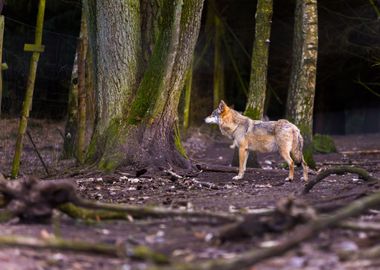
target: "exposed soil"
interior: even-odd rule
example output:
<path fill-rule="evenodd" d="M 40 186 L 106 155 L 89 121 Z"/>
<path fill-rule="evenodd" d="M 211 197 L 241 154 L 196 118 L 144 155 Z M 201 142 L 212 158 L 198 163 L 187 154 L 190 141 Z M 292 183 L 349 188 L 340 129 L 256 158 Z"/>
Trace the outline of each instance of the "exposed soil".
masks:
<path fill-rule="evenodd" d="M 176 179 L 165 173 L 150 174 L 150 171 L 139 177 L 135 177 L 135 171 L 120 170 L 110 175 L 94 171 L 78 174 L 74 166 L 75 161 L 61 161 L 62 136 L 63 124 L 39 120 L 32 120 L 29 125 L 29 130 L 52 175 L 48 179 L 70 178 L 77 183 L 79 193 L 85 198 L 116 203 L 127 203 L 139 205 L 156 205 L 175 208 L 216 210 L 230 212 L 274 207 L 277 201 L 301 189 L 305 183 L 301 180 L 301 169 L 297 168 L 295 180 L 291 182 L 284 181 L 289 171 L 283 168 L 283 162 L 277 154 L 259 154 L 259 160 L 262 168 L 248 172 L 243 180 L 232 181 L 233 173 L 202 172 L 192 177 Z M 180 219 L 155 219 L 127 221 L 88 222 L 78 221 L 57 213 L 59 221 L 52 224 L 20 224 L 17 220 L 0 225 L 1 235 L 13 234 L 37 237 L 48 234 L 58 234 L 65 239 L 114 243 L 124 241 L 130 245 L 142 244 L 169 255 L 172 259 L 190 262 L 214 258 L 232 258 L 246 250 L 271 244 L 273 240 L 278 239 L 278 235 L 270 234 L 217 245 L 211 241 L 206 241 L 208 235 L 214 234 L 220 227 L 198 222 L 193 222 Z M 321 233 L 315 238 L 283 256 L 269 260 L 254 267 L 255 269 L 380 269 L 380 260 L 344 260 L 338 255 L 343 251 L 349 249 L 363 249 L 379 242 L 380 234 L 350 231 L 341 229 L 329 229 Z M 3 247 L 0 253 L 0 269 L 146 269 L 149 263 L 130 260 L 78 253 Z M 315 158 L 319 168 L 340 164 L 354 164 L 366 169 L 380 179 L 380 153 L 372 150 L 380 150 L 380 134 L 334 136 L 339 153 L 330 154 L 317 154 Z M 310 193 L 301 198 L 311 205 L 318 205 L 335 203 L 344 204 L 380 188 L 376 185 L 369 186 L 355 175 L 331 175 L 312 189 Z M 191 159 L 198 163 L 229 165 L 234 151 L 228 147 L 231 142 L 218 135 L 212 136 L 211 130 L 192 130 L 190 137 L 186 139 L 185 146 Z M 10 171 L 17 128 L 17 120 L 0 120 L 0 172 L 7 175 Z M 21 173 L 27 175 L 35 175 L 46 179 L 46 174 L 28 138 L 25 138 L 24 152 L 22 156 Z M 380 222 L 380 211 L 374 210 L 359 219 Z"/>

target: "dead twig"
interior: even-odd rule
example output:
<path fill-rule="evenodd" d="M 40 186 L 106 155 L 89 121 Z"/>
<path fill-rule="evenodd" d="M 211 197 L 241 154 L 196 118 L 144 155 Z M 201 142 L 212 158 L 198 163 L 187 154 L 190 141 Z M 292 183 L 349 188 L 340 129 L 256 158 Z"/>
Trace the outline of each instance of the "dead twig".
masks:
<path fill-rule="evenodd" d="M 332 174 L 338 174 L 353 173 L 358 175 L 364 180 L 368 182 L 379 182 L 379 179 L 370 175 L 366 170 L 358 167 L 344 166 L 338 166 L 340 167 L 335 167 L 326 169 L 322 171 L 312 180 L 307 183 L 301 193 L 304 194 L 308 193 L 315 185 L 325 178 Z"/>
<path fill-rule="evenodd" d="M 47 175 L 49 175 L 50 174 L 48 170 L 48 168 L 43 159 L 35 144 L 29 131 L 27 129 L 26 133 L 32 145 L 34 150 L 42 164 L 44 168 Z"/>

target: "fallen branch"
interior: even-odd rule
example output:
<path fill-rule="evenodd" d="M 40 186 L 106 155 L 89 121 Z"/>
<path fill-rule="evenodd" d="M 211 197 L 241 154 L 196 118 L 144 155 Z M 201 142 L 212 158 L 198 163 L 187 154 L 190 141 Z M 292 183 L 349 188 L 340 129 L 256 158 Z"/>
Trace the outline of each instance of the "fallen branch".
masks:
<path fill-rule="evenodd" d="M 369 150 L 365 150 L 349 151 L 341 151 L 340 153 L 343 155 L 357 155 L 355 154 L 362 155 L 371 155 L 380 154 L 380 150 L 376 149 L 371 149 Z"/>
<path fill-rule="evenodd" d="M 322 230 L 335 225 L 340 222 L 348 218 L 359 215 L 365 212 L 369 209 L 380 205 L 380 191 L 367 197 L 355 201 L 335 212 L 335 214 L 325 217 L 318 218 L 307 225 L 303 225 L 288 233 L 289 237 L 279 242 L 279 244 L 270 248 L 260 249 L 255 248 L 233 259 L 224 259 L 212 260 L 196 264 L 178 264 L 166 269 L 207 270 L 224 270 L 247 269 L 258 263 L 270 258 L 281 255 L 297 246 L 307 240 L 313 237 Z"/>
<path fill-rule="evenodd" d="M 145 218 L 149 217 L 160 218 L 173 218 L 178 217 L 187 218 L 210 219 L 219 221 L 221 223 L 235 222 L 240 220 L 240 217 L 227 213 L 220 213 L 208 211 L 188 211 L 176 209 L 171 209 L 159 207 L 143 206 L 104 203 L 96 201 L 91 201 L 80 198 L 76 193 L 75 187 L 71 181 L 63 180 L 57 180 L 41 181 L 35 178 L 29 177 L 16 181 L 12 181 L 0 180 L 0 191 L 4 196 L 4 201 L 3 203 L 4 211 L 8 211 L 13 215 L 25 220 L 39 221 L 51 217 L 53 209 L 58 208 L 62 211 L 73 217 L 82 218 L 93 218 L 97 220 L 102 219 L 118 218 L 125 219 L 131 216 L 134 218 Z M 9 217 L 8 212 L 3 218 L 5 219 Z"/>
<path fill-rule="evenodd" d="M 338 174 L 353 173 L 358 175 L 364 180 L 368 182 L 379 182 L 379 179 L 370 175 L 367 171 L 361 168 L 348 166 L 340 166 L 338 167 L 330 168 L 326 169 L 321 172 L 312 180 L 307 183 L 304 188 L 302 192 L 302 194 L 306 194 L 307 193 L 318 183 L 325 178 L 332 174 Z"/>
<path fill-rule="evenodd" d="M 357 231 L 374 232 L 380 232 L 380 225 L 379 223 L 371 222 L 365 222 L 361 221 L 357 222 L 351 221 L 343 221 L 345 222 L 341 222 L 337 225 L 339 228 Z"/>
<path fill-rule="evenodd" d="M 235 222 L 241 220 L 240 216 L 233 215 L 226 213 L 222 213 L 207 211 L 187 211 L 176 209 L 171 209 L 159 207 L 142 206 L 138 206 L 118 204 L 112 204 L 94 201 L 85 200 L 78 198 L 73 204 L 80 207 L 89 209 L 109 211 L 119 213 L 130 215 L 134 218 L 145 218 L 149 217 L 158 218 L 179 217 L 186 218 L 217 219 L 221 222 Z"/>
<path fill-rule="evenodd" d="M 70 240 L 66 240 L 54 237 L 44 238 L 43 239 L 23 236 L 10 235 L 6 236 L 0 236 L 0 247 L 7 247 L 11 246 L 16 247 L 24 247 L 36 249 L 51 249 L 71 251 L 99 254 L 123 258 L 127 257 L 135 259 L 151 261 L 157 264 L 166 264 L 170 262 L 165 254 L 158 253 L 145 246 L 138 246 L 128 249 L 125 244 L 119 245 L 115 245 L 103 243 L 93 243 L 81 241 Z"/>
<path fill-rule="evenodd" d="M 325 161 L 321 164 L 326 165 L 345 166 L 353 165 L 362 166 L 368 166 L 375 165 L 380 163 L 380 160 L 367 160 L 363 161 L 351 161 L 345 162 L 329 161 Z"/>
<path fill-rule="evenodd" d="M 219 165 L 202 164 L 198 164 L 197 167 L 200 170 L 202 170 L 206 172 L 212 172 L 231 173 L 237 173 L 238 171 L 238 167 L 227 166 Z M 259 168 L 246 168 L 246 171 L 244 171 L 248 173 L 259 172 L 267 172 L 268 170 L 263 169 Z M 272 169 L 269 171 L 273 172 L 279 172 L 283 173 L 284 171 L 285 170 L 277 169 Z"/>

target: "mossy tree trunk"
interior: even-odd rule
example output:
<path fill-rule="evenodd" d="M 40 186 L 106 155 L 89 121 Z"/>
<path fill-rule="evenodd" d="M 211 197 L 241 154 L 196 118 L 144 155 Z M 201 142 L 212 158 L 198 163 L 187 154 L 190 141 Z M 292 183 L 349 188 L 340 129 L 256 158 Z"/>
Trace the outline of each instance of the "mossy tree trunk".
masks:
<path fill-rule="evenodd" d="M 312 154 L 313 150 L 312 141 L 313 115 L 317 65 L 318 35 L 318 27 L 317 0 L 297 0 L 296 3 L 293 48 L 293 59 L 290 83 L 287 102 L 287 118 L 299 127 L 303 136 L 305 141 L 304 150 L 305 160 L 311 167 L 315 167 Z"/>
<path fill-rule="evenodd" d="M 248 98 L 244 114 L 249 117 L 255 120 L 260 120 L 263 118 L 265 101 L 265 97 L 267 90 L 267 72 L 269 48 L 270 41 L 271 25 L 273 9 L 273 0 L 258 0 L 257 5 L 255 19 L 255 37 L 253 47 L 251 62 L 251 71 L 249 89 Z M 249 156 L 247 163 L 247 167 L 260 167 L 258 162 L 256 153 L 252 152 Z M 236 148 L 235 151 L 232 164 L 236 167 L 238 164 L 238 151 Z"/>
<path fill-rule="evenodd" d="M 184 85 L 187 70 L 191 62 L 196 41 L 198 36 L 203 0 L 161 0 L 159 7 L 160 11 L 155 13 L 160 17 L 154 18 L 157 22 L 158 30 L 149 32 L 154 34 L 152 52 L 147 54 L 141 44 L 147 37 L 142 32 L 139 0 L 127 1 L 102 1 L 87 1 L 86 8 L 89 15 L 90 47 L 93 54 L 93 64 L 96 77 L 97 108 L 94 134 L 91 140 L 87 156 L 89 162 L 96 162 L 101 169 L 111 170 L 121 165 L 132 165 L 143 166 L 156 165 L 160 166 L 170 164 L 183 167 L 190 165 L 176 147 L 174 129 L 178 115 L 177 110 L 181 91 Z"/>
<path fill-rule="evenodd" d="M 224 65 L 222 53 L 223 34 L 224 34 L 222 22 L 218 14 L 214 14 L 214 25 L 215 29 L 214 44 L 214 61 L 213 84 L 213 108 L 217 107 L 222 99 L 224 99 Z M 214 4 L 209 8 L 215 8 L 215 4 Z"/>
<path fill-rule="evenodd" d="M 185 90 L 184 97 L 184 101 L 183 120 L 183 129 L 186 130 L 188 129 L 190 122 L 190 115 L 191 95 L 192 90 L 193 74 L 193 64 L 192 62 L 188 70 L 185 83 L 184 92 Z"/>
<path fill-rule="evenodd" d="M 77 158 L 80 164 L 83 164 L 85 155 L 86 133 L 86 125 L 87 119 L 86 115 L 87 109 L 87 104 L 86 77 L 86 61 L 88 41 L 87 29 L 87 25 L 85 15 L 83 11 L 81 23 L 80 38 L 79 44 L 78 67 L 78 124 L 77 149 Z"/>
<path fill-rule="evenodd" d="M 256 14 L 255 37 L 252 54 L 250 82 L 248 98 L 244 115 L 256 120 L 261 120 L 263 117 L 267 84 L 267 75 L 268 59 L 270 39 L 271 27 L 273 8 L 273 0 L 258 0 Z"/>

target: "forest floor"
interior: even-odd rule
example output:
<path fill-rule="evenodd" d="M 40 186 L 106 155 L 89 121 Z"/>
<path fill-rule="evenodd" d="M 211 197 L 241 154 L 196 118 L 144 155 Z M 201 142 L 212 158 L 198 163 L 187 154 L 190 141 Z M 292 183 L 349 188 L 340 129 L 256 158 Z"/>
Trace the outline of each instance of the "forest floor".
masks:
<path fill-rule="evenodd" d="M 277 201 L 303 188 L 304 183 L 301 179 L 301 169 L 297 168 L 294 182 L 285 181 L 288 171 L 283 168 L 283 163 L 278 154 L 259 154 L 258 158 L 262 168 L 249 171 L 242 180 L 231 180 L 235 173 L 217 172 L 203 172 L 192 177 L 174 178 L 170 174 L 148 172 L 140 177 L 135 177 L 135 172 L 122 170 L 109 174 L 94 171 L 83 174 L 75 174 L 73 169 L 74 161 L 61 161 L 63 124 L 44 120 L 30 120 L 29 130 L 36 145 L 49 169 L 49 179 L 68 178 L 75 182 L 82 197 L 106 202 L 161 206 L 170 208 L 235 212 L 250 212 L 258 209 L 275 207 Z M 272 245 L 279 235 L 270 233 L 219 244 L 207 240 L 220 230 L 220 226 L 199 222 L 192 222 L 185 219 L 148 219 L 128 221 L 107 221 L 91 222 L 77 221 L 63 215 L 59 217 L 59 223 L 35 224 L 22 224 L 16 220 L 0 225 L 0 235 L 17 235 L 37 237 L 58 234 L 63 238 L 90 242 L 123 243 L 130 245 L 144 245 L 168 255 L 172 260 L 192 263 L 208 259 L 233 258 L 247 250 Z M 353 231 L 339 228 L 330 228 L 320 233 L 314 238 L 282 256 L 271 259 L 257 265 L 253 269 L 263 270 L 282 269 L 380 269 L 380 258 L 371 260 L 346 258 L 342 255 L 346 250 L 359 251 L 380 242 L 380 232 Z M 150 264 L 146 262 L 66 251 L 37 250 L 25 248 L 1 247 L 0 256 L 0 269 L 146 269 Z M 380 149 L 380 134 L 368 134 L 366 135 L 334 136 L 339 153 L 327 154 L 316 154 L 317 169 L 342 164 L 353 164 L 366 169 L 375 177 L 380 178 L 380 151 L 372 151 Z M 318 184 L 308 194 L 298 196 L 311 206 L 336 203 L 344 205 L 375 190 L 380 189 L 379 185 L 370 186 L 353 174 L 330 176 Z M 234 151 L 228 147 L 231 142 L 218 135 L 210 136 L 214 132 L 194 130 L 184 143 L 190 158 L 196 163 L 229 166 Z M 0 171 L 7 176 L 10 171 L 17 131 L 17 121 L 13 119 L 2 119 L 0 123 Z M 25 143 L 21 166 L 22 175 L 34 175 L 45 179 L 46 174 L 28 138 L 25 138 Z M 365 215 L 355 219 L 380 223 L 380 210 L 373 209 Z M 309 178 L 316 177 L 313 171 Z"/>

